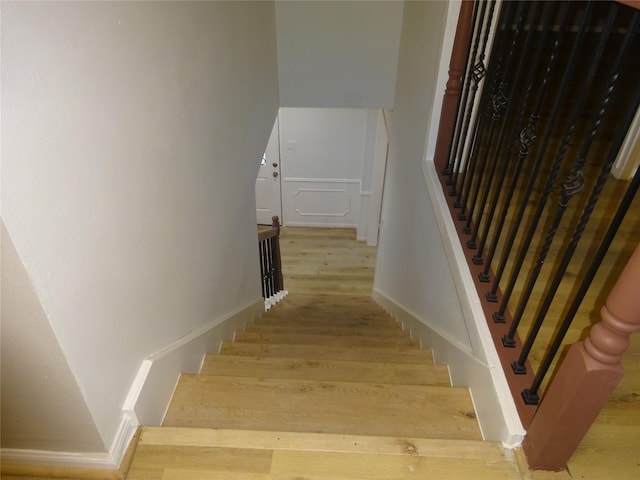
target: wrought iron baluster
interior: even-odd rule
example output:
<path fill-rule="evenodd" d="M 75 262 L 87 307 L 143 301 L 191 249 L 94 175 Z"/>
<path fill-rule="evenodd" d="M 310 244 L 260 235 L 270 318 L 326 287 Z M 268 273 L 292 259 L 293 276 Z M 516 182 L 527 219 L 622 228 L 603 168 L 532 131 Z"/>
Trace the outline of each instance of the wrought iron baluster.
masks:
<path fill-rule="evenodd" d="M 478 50 L 480 45 L 485 13 L 486 12 L 487 2 L 478 2 L 474 10 L 472 22 L 476 31 L 475 35 L 470 46 L 471 51 L 468 62 L 468 70 L 464 79 L 464 86 L 455 125 L 456 127 L 447 165 L 443 174 L 449 176 L 445 183 L 448 185 L 455 185 L 454 177 L 455 177 L 459 168 L 460 156 L 458 151 L 460 143 L 460 138 L 465 139 L 468 126 L 463 127 L 464 120 L 468 115 L 470 118 L 473 107 L 476 93 L 480 83 L 486 72 L 483 61 L 484 57 L 484 50 L 486 46 L 486 39 L 481 52 L 481 56 L 478 56 Z M 486 28 L 486 36 L 488 38 L 489 28 Z M 492 13 L 495 3 L 492 3 L 491 8 Z M 470 90 L 472 93 L 470 102 L 469 100 Z M 473 80 L 473 87 L 471 84 Z"/>
<path fill-rule="evenodd" d="M 278 292 L 277 291 L 275 279 L 275 270 L 276 270 L 274 258 L 274 237 L 269 239 L 269 258 L 270 270 L 269 279 L 271 292 L 271 296 Z"/>
<path fill-rule="evenodd" d="M 270 239 L 268 239 L 264 242 L 265 248 L 265 278 L 267 294 L 267 298 L 271 297 L 273 293 L 272 285 L 271 272 L 271 258 Z"/>
<path fill-rule="evenodd" d="M 573 197 L 582 191 L 584 184 L 582 172 L 582 167 L 609 100 L 607 96 L 590 133 L 582 148 L 577 161 L 570 174 L 564 182 L 562 192 L 555 215 L 546 236 L 538 258 L 534 266 L 520 300 L 508 333 L 502 340 L 504 346 L 515 347 L 514 337 L 547 256 L 552 243 L 569 202 Z M 579 98 L 574 107 L 568 127 L 554 161 L 535 215 L 526 237 L 525 244 L 527 249 L 535 233 L 537 225 L 535 221 L 539 219 L 556 177 L 579 118 L 583 110 L 597 71 L 599 63 L 614 23 L 618 8 L 617 4 L 612 4 L 607 21 L 600 36 L 600 41 L 593 58 L 585 81 L 582 86 Z M 518 369 L 517 373 L 525 373 L 524 365 L 514 364 L 514 370 Z M 576 39 L 576 46 L 579 45 L 581 36 Z"/>
<path fill-rule="evenodd" d="M 483 138 L 479 145 L 478 151 L 485 147 L 486 151 L 486 155 L 480 155 L 474 159 L 468 184 L 464 197 L 458 198 L 462 205 L 462 209 L 458 217 L 461 220 L 469 220 L 472 218 L 478 191 L 479 191 L 484 171 L 481 171 L 476 179 L 476 172 L 479 165 L 479 158 L 482 158 L 483 167 L 486 162 L 484 159 L 489 153 L 493 140 L 496 123 L 501 120 L 502 114 L 509 104 L 509 100 L 507 96 L 511 93 L 508 91 L 509 85 L 507 78 L 511 65 L 514 61 L 516 50 L 524 22 L 526 19 L 525 10 L 523 9 L 511 43 L 507 57 L 506 64 L 502 72 L 502 77 L 499 82 L 497 91 L 491 95 L 490 101 L 491 107 L 491 121 L 489 125 L 489 129 L 486 135 L 486 142 Z M 466 215 L 466 209 L 469 204 L 468 200 L 472 190 L 474 191 L 473 198 L 470 203 L 470 214 Z M 469 223 L 462 231 L 470 233 Z M 477 183 L 477 188 L 473 189 L 473 183 Z"/>
<path fill-rule="evenodd" d="M 476 118 L 470 133 L 467 125 L 464 129 L 466 133 L 465 136 L 471 138 L 467 143 L 469 152 L 477 139 L 483 135 L 478 135 L 479 126 L 483 125 L 479 119 L 485 115 L 487 110 L 490 99 L 490 93 L 496 89 L 498 73 L 501 70 L 502 60 L 504 53 L 501 49 L 505 43 L 503 39 L 507 34 L 509 26 L 517 14 L 517 6 L 510 2 L 501 7 L 499 17 L 498 24 L 489 62 L 490 65 L 498 65 L 496 67 L 484 72 L 485 78 L 485 86 L 482 90 L 482 94 L 476 108 L 473 104 L 471 108 L 476 110 Z M 460 208 L 460 197 L 466 178 L 467 171 L 469 167 L 469 156 L 466 162 L 463 161 L 465 141 L 464 140 L 457 153 L 456 163 L 454 167 L 453 186 L 449 194 L 458 197 L 454 204 L 454 208 Z M 487 29 L 485 33 L 490 32 Z"/>
<path fill-rule="evenodd" d="M 261 274 L 262 292 L 263 298 L 268 298 L 267 291 L 266 279 L 265 260 L 265 254 L 266 256 L 265 247 L 265 242 L 263 241 L 259 243 L 260 261 Z"/>
<path fill-rule="evenodd" d="M 457 196 L 454 207 L 463 209 L 458 216 L 460 220 L 466 220 L 466 199 L 474 179 L 481 146 L 485 144 L 483 140 L 487 133 L 485 116 L 491 115 L 493 104 L 498 101 L 496 94 L 499 83 L 498 80 L 503 70 L 502 63 L 503 52 L 499 52 L 499 48 L 494 47 L 490 64 L 495 68 L 489 68 L 489 77 L 487 81 L 492 86 L 483 90 L 477 115 L 472 130 L 471 138 L 464 163 L 464 169 L 460 179 L 453 190 Z M 516 5 L 520 8 L 513 8 L 514 15 L 520 13 L 511 47 L 512 48 L 519 35 L 526 16 L 528 4 Z M 510 23 L 508 18 L 502 33 L 506 36 Z M 498 47 L 507 48 L 507 41 L 497 45 Z"/>
<path fill-rule="evenodd" d="M 570 84 L 571 77 L 567 75 L 563 77 L 562 83 L 556 95 L 550 118 L 545 130 L 545 134 L 529 176 L 518 213 L 510 231 L 492 287 L 486 296 L 489 301 L 497 302 L 497 290 L 504 271 L 526 209 L 528 201 L 531 195 L 544 159 L 544 154 L 552 135 L 557 119 Z M 530 118 L 531 122 L 524 128 L 527 139 L 523 144 L 524 146 L 537 136 L 536 130 L 541 108 L 548 92 L 552 73 L 555 68 L 560 46 L 564 37 L 569 19 L 569 4 L 564 2 L 561 6 L 561 21 L 540 89 L 536 106 Z M 493 314 L 495 322 L 504 322 L 504 312 L 516 281 L 527 249 L 521 248 L 519 257 L 511 276 L 499 310 Z M 581 20 L 581 29 L 585 28 L 586 20 L 591 4 L 588 4 Z M 575 64 L 578 49 L 574 48 L 571 54 L 570 63 Z"/>
<path fill-rule="evenodd" d="M 512 154 L 512 142 L 518 138 L 521 146 L 515 168 L 503 202 L 490 246 L 485 267 L 479 274 L 479 281 L 488 282 L 490 278 L 489 273 L 492 261 L 500 239 L 511 203 L 508 199 L 513 197 L 520 176 L 521 170 L 530 148 L 535 140 L 535 125 L 538 116 L 534 114 L 530 117 L 526 129 L 522 124 L 536 78 L 535 74 L 538 70 L 544 49 L 545 41 L 539 41 L 531 66 L 530 72 L 531 76 L 520 106 L 517 119 L 514 124 L 509 150 L 504 158 L 506 163 Z M 480 241 L 476 255 L 472 259 L 475 264 L 483 264 L 482 256 L 499 200 L 508 170 L 505 164 L 501 170 L 500 177 L 491 200 L 488 217 L 485 223 L 485 230 L 480 236 Z M 548 9 L 548 17 L 545 22 L 545 26 L 553 20 L 552 9 Z M 547 38 L 545 33 L 542 38 Z"/>
<path fill-rule="evenodd" d="M 589 288 L 630 206 L 640 186 L 640 169 L 637 170 L 606 232 L 575 296 L 545 356 L 542 361 L 531 386 L 523 391 L 522 395 L 531 403 L 537 404 L 539 400 L 538 391 L 556 355 Z"/>
<path fill-rule="evenodd" d="M 472 203 L 468 221 L 466 225 L 466 231 L 471 233 L 473 222 L 472 223 L 475 205 L 481 205 L 471 238 L 467 243 L 468 248 L 474 249 L 478 248 L 477 241 L 478 232 L 481 224 L 485 206 L 495 178 L 496 172 L 505 142 L 505 137 L 512 138 L 506 135 L 509 124 L 508 120 L 516 102 L 510 101 L 507 105 L 504 114 L 504 118 L 497 139 L 497 146 L 490 164 L 489 171 L 480 201 L 477 201 L 477 196 L 480 191 L 480 184 Z M 524 59 L 529 57 L 531 48 L 537 35 L 537 29 L 533 27 L 537 24 L 542 11 L 542 3 L 536 3 L 531 19 L 529 23 L 530 27 L 523 48 L 519 53 L 519 56 Z M 515 77 L 512 88 L 513 93 L 517 92 L 521 87 L 522 82 L 524 78 L 524 74 L 527 69 L 527 62 L 521 59 L 518 63 Z M 547 8 L 545 19 L 543 23 L 543 38 L 545 38 L 550 26 L 552 8 Z M 476 264 L 482 264 L 482 256 L 476 254 L 471 260 Z"/>
<path fill-rule="evenodd" d="M 607 180 L 619 149 L 623 142 L 627 132 L 640 103 L 640 89 L 636 89 L 633 100 L 630 104 L 624 121 L 609 152 L 607 160 L 604 164 L 578 224 L 551 284 L 545 296 L 544 300 L 517 361 L 513 364 L 514 370 L 524 368 L 524 364 L 546 315 L 560 283 L 572 258 L 578 243 L 584 231 L 597 202 L 600 194 Z M 592 131 L 585 142 L 590 145 L 597 129 L 618 79 L 622 62 L 629 50 L 637 30 L 640 13 L 635 10 L 622 48 L 621 48 L 603 99 L 595 119 Z M 533 402 L 536 398 L 532 397 L 525 398 L 525 402 L 529 401 Z M 578 165 L 584 164 L 584 157 L 578 160 Z"/>

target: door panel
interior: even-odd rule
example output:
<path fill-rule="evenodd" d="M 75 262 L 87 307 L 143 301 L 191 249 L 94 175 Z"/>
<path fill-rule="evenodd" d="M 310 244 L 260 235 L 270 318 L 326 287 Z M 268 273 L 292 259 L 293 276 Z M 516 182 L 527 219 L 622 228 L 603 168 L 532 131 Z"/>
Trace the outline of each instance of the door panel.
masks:
<path fill-rule="evenodd" d="M 276 118 L 261 164 L 256 181 L 255 191 L 257 220 L 258 224 L 271 225 L 273 216 L 277 215 L 282 223 L 281 187 L 280 164 L 279 137 L 278 119 Z"/>

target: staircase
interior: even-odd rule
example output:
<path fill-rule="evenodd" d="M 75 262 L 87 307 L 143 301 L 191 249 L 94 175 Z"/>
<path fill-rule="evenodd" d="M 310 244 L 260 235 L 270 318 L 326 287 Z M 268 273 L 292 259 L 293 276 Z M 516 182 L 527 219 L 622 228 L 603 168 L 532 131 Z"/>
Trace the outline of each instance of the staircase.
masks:
<path fill-rule="evenodd" d="M 421 351 L 419 345 L 371 299 L 361 296 L 290 295 L 229 343 L 223 343 L 220 354 L 207 357 L 200 375 L 182 375 L 161 427 L 143 427 L 127 479 L 271 479 L 275 478 L 334 479 L 444 478 L 521 478 L 514 456 L 496 443 L 483 442 L 468 390 L 450 387 L 447 366 L 434 365 L 430 352 Z"/>

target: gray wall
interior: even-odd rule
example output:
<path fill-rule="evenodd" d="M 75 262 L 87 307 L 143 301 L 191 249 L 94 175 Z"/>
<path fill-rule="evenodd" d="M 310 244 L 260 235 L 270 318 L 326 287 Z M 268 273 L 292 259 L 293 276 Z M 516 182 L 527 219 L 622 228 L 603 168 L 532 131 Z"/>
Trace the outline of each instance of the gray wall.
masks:
<path fill-rule="evenodd" d="M 388 113 L 389 129 L 389 149 L 374 288 L 461 346 L 471 349 L 469 337 L 432 204 L 426 185 L 422 168 L 430 127 L 430 118 L 436 94 L 436 86 L 447 11 L 447 2 L 406 2 L 399 58 L 394 110 Z"/>
<path fill-rule="evenodd" d="M 277 1 L 276 6 L 280 97 L 281 107 L 331 107 L 392 108 L 404 1 Z"/>
<path fill-rule="evenodd" d="M 143 358 L 260 296 L 256 243 L 254 186 L 259 158 L 265 146 L 278 109 L 277 63 L 274 3 L 270 2 L 88 2 L 68 3 L 2 2 L 2 216 L 6 228 L 5 239 L 11 238 L 15 247 L 3 248 L 3 294 L 16 301 L 2 312 L 3 331 L 11 328 L 11 339 L 33 348 L 2 350 L 2 446 L 75 451 L 86 439 L 86 449 L 109 448 L 117 432 L 123 402 Z M 47 365 L 51 360 L 69 369 L 43 381 L 43 371 L 28 365 Z M 59 416 L 70 435 L 60 435 L 60 422 L 41 430 L 41 412 Z M 68 393 L 70 402 L 50 404 L 50 398 L 58 399 Z M 27 384 L 38 385 L 38 392 L 24 390 Z M 31 328 L 12 328 L 23 322 Z M 33 328 L 42 334 L 33 340 Z M 19 425 L 8 417 L 22 419 Z M 5 273 L 5 259 L 11 266 Z"/>

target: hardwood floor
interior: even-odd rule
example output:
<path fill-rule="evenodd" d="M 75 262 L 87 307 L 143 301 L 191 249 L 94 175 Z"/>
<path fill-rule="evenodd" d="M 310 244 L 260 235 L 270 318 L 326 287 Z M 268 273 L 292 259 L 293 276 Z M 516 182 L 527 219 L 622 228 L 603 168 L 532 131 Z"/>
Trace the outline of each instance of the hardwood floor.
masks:
<path fill-rule="evenodd" d="M 306 228 L 284 227 L 281 232 L 282 260 L 286 290 L 300 294 L 317 293 L 336 295 L 371 295 L 375 265 L 376 247 L 370 247 L 362 242 L 356 242 L 355 230 L 339 228 Z"/>

